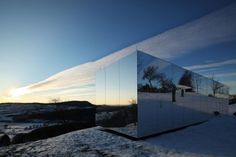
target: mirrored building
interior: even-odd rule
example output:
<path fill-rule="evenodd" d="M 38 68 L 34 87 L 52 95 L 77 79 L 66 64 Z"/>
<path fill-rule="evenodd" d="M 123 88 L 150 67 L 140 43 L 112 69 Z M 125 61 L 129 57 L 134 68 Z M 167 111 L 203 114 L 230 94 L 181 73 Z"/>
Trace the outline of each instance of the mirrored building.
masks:
<path fill-rule="evenodd" d="M 98 112 L 100 110 L 107 113 L 107 119 L 97 120 L 98 124 L 120 133 L 139 138 L 172 130 L 205 121 L 217 114 L 226 114 L 228 111 L 228 100 L 229 88 L 223 84 L 214 80 L 205 77 L 187 70 L 163 60 L 140 51 L 136 51 L 112 64 L 97 71 L 96 76 L 96 104 L 103 107 L 98 108 Z"/>

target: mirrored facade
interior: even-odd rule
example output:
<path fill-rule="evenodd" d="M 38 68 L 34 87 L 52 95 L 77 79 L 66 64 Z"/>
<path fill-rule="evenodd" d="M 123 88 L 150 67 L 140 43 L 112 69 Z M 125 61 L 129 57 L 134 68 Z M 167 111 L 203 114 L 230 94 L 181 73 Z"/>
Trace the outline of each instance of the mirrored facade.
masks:
<path fill-rule="evenodd" d="M 107 121 L 98 121 L 98 125 L 104 126 L 116 131 L 135 137 L 142 137 L 151 135 L 205 121 L 215 114 L 223 114 L 227 113 L 228 107 L 228 100 L 229 88 L 226 86 L 218 82 L 202 76 L 160 59 L 142 52 L 138 51 L 106 67 L 101 69 L 97 72 L 96 79 L 96 104 L 101 106 L 98 110 L 98 112 L 106 111 L 108 115 Z"/>
<path fill-rule="evenodd" d="M 99 105 L 98 110 L 98 117 L 97 124 L 112 129 L 125 134 L 136 137 L 137 135 L 137 53 L 134 53 L 122 59 L 107 67 L 101 69 L 97 72 L 96 77 L 96 104 Z M 99 119 L 99 115 L 101 115 L 102 118 Z"/>

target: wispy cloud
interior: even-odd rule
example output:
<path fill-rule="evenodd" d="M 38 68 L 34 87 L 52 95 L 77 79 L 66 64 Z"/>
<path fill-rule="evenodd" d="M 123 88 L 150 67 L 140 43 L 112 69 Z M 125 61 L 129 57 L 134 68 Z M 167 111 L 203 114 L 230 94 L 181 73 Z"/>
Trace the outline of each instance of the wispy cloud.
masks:
<path fill-rule="evenodd" d="M 210 69 L 206 69 L 194 70 L 195 72 L 200 73 L 210 72 L 218 70 L 220 68 L 208 68 Z"/>
<path fill-rule="evenodd" d="M 194 21 L 178 27 L 165 32 L 161 34 L 149 39 L 139 43 L 138 48 L 143 50 L 155 56 L 162 58 L 169 59 L 180 56 L 187 53 L 191 53 L 192 50 L 212 45 L 219 43 L 236 39 L 236 3 L 225 8 L 218 11 L 212 13 Z"/>
<path fill-rule="evenodd" d="M 160 58 L 169 59 L 169 60 L 175 57 L 178 57 L 187 53 L 191 53 L 193 50 L 204 47 L 227 41 L 234 40 L 236 39 L 236 3 L 229 6 L 218 11 L 212 13 L 194 21 L 175 28 L 143 41 L 111 54 L 103 58 L 96 61 L 83 64 L 66 70 L 52 76 L 42 81 L 23 87 L 28 89 L 31 93 L 35 92 L 39 92 L 51 90 L 58 90 L 73 87 L 83 88 L 84 86 L 94 84 L 95 86 L 95 75 L 97 70 L 108 65 L 113 63 L 118 60 L 132 53 L 138 49 Z M 235 64 L 236 60 L 230 60 L 219 63 L 215 63 L 203 65 L 199 65 L 191 66 L 187 67 L 189 70 L 216 67 L 228 64 Z"/>
<path fill-rule="evenodd" d="M 227 77 L 236 76 L 236 72 L 231 72 L 229 73 L 222 73 L 214 74 L 214 77 L 220 77 L 218 78 Z M 213 76 L 211 75 L 205 75 L 208 76 Z"/>
<path fill-rule="evenodd" d="M 187 66 L 184 68 L 191 70 L 204 69 L 208 68 L 212 68 L 219 67 L 227 65 L 235 65 L 236 63 L 236 59 L 230 59 L 232 60 L 228 60 L 220 62 L 213 63 L 207 64 L 203 64 L 195 65 Z"/>

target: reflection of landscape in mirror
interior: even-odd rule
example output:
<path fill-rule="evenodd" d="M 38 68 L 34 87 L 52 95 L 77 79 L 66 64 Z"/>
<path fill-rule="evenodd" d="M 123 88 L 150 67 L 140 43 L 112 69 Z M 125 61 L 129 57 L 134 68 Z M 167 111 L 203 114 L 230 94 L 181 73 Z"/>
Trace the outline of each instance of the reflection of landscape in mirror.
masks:
<path fill-rule="evenodd" d="M 138 55 L 139 57 L 138 62 L 138 91 L 141 92 L 160 93 L 166 93 L 171 92 L 174 85 L 172 81 L 171 71 L 171 67 L 170 64 L 167 63 L 160 60 L 157 60 L 156 58 L 149 55 L 147 55 L 143 53 L 139 53 Z"/>
<path fill-rule="evenodd" d="M 112 128 L 113 130 L 134 136 L 136 136 L 137 111 L 137 53 L 134 53 L 128 56 L 127 56 L 122 59 L 115 62 L 115 63 L 101 69 L 97 72 L 96 77 L 96 104 L 98 105 L 97 110 L 97 124 L 106 127 Z M 106 117 L 103 119 L 99 119 L 99 117 Z M 102 115 L 106 113 L 106 116 Z"/>
<path fill-rule="evenodd" d="M 182 98 L 187 94 L 192 94 L 194 93 L 210 97 L 221 98 L 226 98 L 229 90 L 226 86 L 219 82 L 209 78 L 204 77 L 200 75 L 184 69 L 168 62 L 162 60 L 146 54 L 140 52 L 138 60 L 138 92 L 161 93 L 172 93 L 172 102 L 176 102 L 176 91 Z"/>
<path fill-rule="evenodd" d="M 227 112 L 227 98 L 228 88 L 218 82 L 194 73 L 188 70 L 186 70 L 178 66 L 165 61 L 142 52 L 138 52 L 138 136 L 144 136 L 150 134 L 164 131 L 195 123 L 206 120 L 215 113 L 219 112 L 223 114 Z"/>

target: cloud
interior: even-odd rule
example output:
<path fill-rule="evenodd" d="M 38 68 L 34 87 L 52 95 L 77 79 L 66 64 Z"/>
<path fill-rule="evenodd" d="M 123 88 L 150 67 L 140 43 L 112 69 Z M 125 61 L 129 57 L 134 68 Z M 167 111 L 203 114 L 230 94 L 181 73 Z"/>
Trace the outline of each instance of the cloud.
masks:
<path fill-rule="evenodd" d="M 215 71 L 219 69 L 220 68 L 208 68 L 210 69 L 205 69 L 195 70 L 195 72 L 200 73 L 208 72 L 213 71 Z M 186 68 L 186 67 L 185 66 L 185 68 Z"/>
<path fill-rule="evenodd" d="M 232 72 L 228 73 L 224 73 L 214 74 L 214 77 L 222 77 L 220 78 L 224 77 L 227 77 L 236 76 L 236 72 Z M 208 76 L 213 76 L 211 75 L 205 75 Z"/>
<path fill-rule="evenodd" d="M 170 30 L 163 33 L 154 37 L 139 43 L 138 48 L 143 50 L 153 55 L 161 58 L 168 59 L 180 56 L 187 53 L 190 53 L 192 50 L 208 46 L 227 41 L 234 40 L 236 39 L 236 3 L 225 8 L 218 11 L 212 13 L 192 22 L 186 24 Z"/>
<path fill-rule="evenodd" d="M 189 70 L 193 70 L 202 69 L 210 68 L 219 67 L 227 65 L 235 65 L 236 63 L 236 59 L 230 59 L 232 60 L 228 60 L 220 62 L 213 63 L 207 64 L 202 64 L 196 65 L 186 66 L 185 68 Z"/>
<path fill-rule="evenodd" d="M 130 46 L 119 51 L 113 53 L 107 56 L 96 61 L 86 63 L 66 70 L 56 74 L 42 81 L 23 87 L 28 89 L 31 93 L 52 90 L 59 90 L 68 89 L 72 87 L 82 88 L 87 85 L 95 85 L 95 77 L 96 71 L 106 66 L 111 64 L 124 57 L 132 53 L 138 49 L 160 58 L 169 59 L 169 60 L 175 57 L 178 57 L 187 53 L 191 53 L 191 51 L 200 48 L 212 45 L 223 42 L 234 40 L 236 39 L 236 3 L 229 6 L 218 11 L 214 12 L 194 21 L 172 29 L 153 37 Z M 217 64 L 199 65 L 187 67 L 190 69 L 198 69 L 203 68 L 216 67 L 225 64 L 235 64 L 236 60 L 231 60 L 223 63 Z"/>

